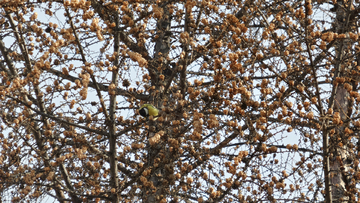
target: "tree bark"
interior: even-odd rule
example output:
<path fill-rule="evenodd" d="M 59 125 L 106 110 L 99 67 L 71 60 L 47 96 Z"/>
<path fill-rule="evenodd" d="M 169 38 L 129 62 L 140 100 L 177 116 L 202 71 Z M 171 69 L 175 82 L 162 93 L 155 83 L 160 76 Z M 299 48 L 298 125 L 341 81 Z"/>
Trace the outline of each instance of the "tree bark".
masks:
<path fill-rule="evenodd" d="M 164 87 L 165 85 L 162 81 L 159 76 L 161 75 L 165 75 L 165 71 L 173 71 L 169 66 L 169 62 L 168 58 L 170 49 L 170 36 L 169 36 L 171 24 L 171 19 L 167 3 L 164 3 L 158 6 L 163 10 L 163 14 L 158 21 L 156 25 L 157 27 L 157 36 L 160 36 L 156 39 L 156 43 L 154 49 L 154 56 L 149 68 L 149 73 L 152 79 L 150 84 L 155 87 L 155 91 L 150 93 L 151 97 L 150 99 L 154 102 L 155 106 L 159 108 L 162 106 L 163 99 L 157 92 L 162 92 L 161 87 Z M 159 165 L 153 161 L 159 158 L 158 155 L 163 148 L 161 144 L 152 146 L 148 142 L 148 167 L 152 169 L 152 174 L 148 180 L 153 183 L 153 187 L 144 187 L 143 192 L 143 202 L 147 203 L 151 203 L 158 202 L 162 199 L 161 195 L 165 193 L 162 185 L 162 181 L 164 178 L 164 173 L 163 169 L 157 169 L 156 165 Z M 148 139 L 154 136 L 155 134 L 154 130 L 156 130 L 156 121 L 148 121 L 151 128 L 148 135 Z M 158 68 L 161 67 L 161 70 Z"/>
<path fill-rule="evenodd" d="M 346 1 L 338 1 L 335 5 L 335 13 L 334 32 L 338 34 L 345 34 L 346 37 L 342 39 L 336 39 L 335 46 L 336 58 L 334 79 L 333 82 L 334 87 L 330 101 L 329 107 L 335 110 L 340 116 L 341 122 L 346 120 L 349 116 L 352 103 L 348 99 L 350 95 L 348 90 L 344 86 L 344 84 L 338 84 L 336 78 L 352 78 L 349 74 L 352 67 L 347 59 L 347 52 L 352 45 L 352 41 L 349 37 L 349 33 L 351 28 L 350 13 L 349 11 L 352 6 L 352 1 L 344 2 Z M 326 198 L 327 202 L 348 202 L 349 198 L 346 194 L 348 182 L 348 175 L 349 168 L 346 164 L 350 158 L 350 153 L 348 149 L 348 140 L 345 131 L 347 126 L 340 124 L 335 135 L 326 139 L 331 139 L 328 148 L 329 155 L 325 154 L 329 159 L 329 169 L 328 167 L 330 177 L 329 182 L 329 192 Z"/>

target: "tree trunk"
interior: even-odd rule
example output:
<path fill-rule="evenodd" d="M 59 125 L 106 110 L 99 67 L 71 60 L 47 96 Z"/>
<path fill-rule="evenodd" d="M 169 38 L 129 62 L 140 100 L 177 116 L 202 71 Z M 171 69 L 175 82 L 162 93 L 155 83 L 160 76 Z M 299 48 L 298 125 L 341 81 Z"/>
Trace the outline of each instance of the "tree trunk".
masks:
<path fill-rule="evenodd" d="M 352 67 L 351 62 L 347 61 L 348 55 L 348 51 L 352 45 L 352 41 L 349 36 L 349 32 L 351 31 L 351 24 L 352 24 L 349 11 L 352 6 L 352 1 L 345 2 L 343 1 L 338 1 L 335 5 L 335 13 L 334 32 L 339 35 L 343 34 L 347 37 L 336 39 L 335 46 L 336 57 L 335 70 L 333 85 L 334 85 L 332 95 L 330 99 L 329 107 L 334 110 L 341 117 L 341 122 L 339 126 L 336 130 L 336 133 L 328 138 L 329 140 L 329 160 L 330 164 L 329 169 L 330 181 L 329 194 L 327 194 L 327 202 L 349 202 L 349 197 L 345 195 L 349 184 L 348 179 L 349 168 L 348 166 L 351 153 L 348 146 L 349 142 L 345 129 L 349 126 L 342 125 L 342 121 L 348 119 L 351 114 L 351 110 L 352 102 L 349 101 L 350 96 L 349 91 L 345 88 L 345 84 L 352 81 L 348 80 L 343 83 L 338 83 L 337 78 L 351 78 L 350 72 Z"/>
<path fill-rule="evenodd" d="M 149 93 L 151 94 L 150 102 L 154 102 L 154 105 L 159 109 L 162 105 L 162 99 L 159 94 L 165 85 L 162 81 L 159 76 L 165 74 L 164 72 L 170 70 L 168 58 L 169 53 L 170 49 L 170 37 L 169 35 L 171 23 L 171 19 L 167 4 L 165 3 L 158 6 L 163 10 L 163 14 L 158 20 L 157 25 L 157 36 L 156 43 L 154 49 L 154 55 L 153 59 L 149 65 L 149 73 L 152 79 L 150 84 L 155 87 L 155 91 Z M 143 202 L 148 203 L 160 202 L 160 200 L 164 198 L 165 189 L 163 188 L 162 183 L 164 176 L 164 172 L 162 167 L 157 168 L 158 162 L 159 158 L 159 154 L 163 152 L 162 149 L 163 149 L 162 144 L 152 146 L 148 142 L 148 167 L 151 168 L 152 174 L 149 178 L 150 183 L 152 183 L 152 186 L 143 188 Z M 149 121 L 149 125 L 150 127 L 148 135 L 148 139 L 155 136 L 156 126 L 156 121 Z M 163 158 L 159 160 L 164 161 Z"/>

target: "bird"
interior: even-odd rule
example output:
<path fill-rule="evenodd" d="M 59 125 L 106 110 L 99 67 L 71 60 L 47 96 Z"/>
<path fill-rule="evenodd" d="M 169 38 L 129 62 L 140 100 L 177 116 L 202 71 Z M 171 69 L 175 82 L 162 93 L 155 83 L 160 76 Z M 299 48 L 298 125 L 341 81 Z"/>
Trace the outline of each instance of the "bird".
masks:
<path fill-rule="evenodd" d="M 139 114 L 144 117 L 147 118 L 150 116 L 157 117 L 159 113 L 159 110 L 157 108 L 150 104 L 145 104 L 141 106 L 139 110 Z"/>

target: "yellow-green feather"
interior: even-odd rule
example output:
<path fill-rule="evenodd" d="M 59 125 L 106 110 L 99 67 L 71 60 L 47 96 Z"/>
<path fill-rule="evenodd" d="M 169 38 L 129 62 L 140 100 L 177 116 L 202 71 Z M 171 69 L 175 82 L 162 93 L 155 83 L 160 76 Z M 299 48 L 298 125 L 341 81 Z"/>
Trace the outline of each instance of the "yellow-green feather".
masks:
<path fill-rule="evenodd" d="M 150 104 L 146 104 L 142 105 L 140 109 L 145 108 L 147 108 L 149 112 L 149 116 L 153 115 L 151 116 L 155 117 L 158 116 L 159 110 L 157 108 Z"/>

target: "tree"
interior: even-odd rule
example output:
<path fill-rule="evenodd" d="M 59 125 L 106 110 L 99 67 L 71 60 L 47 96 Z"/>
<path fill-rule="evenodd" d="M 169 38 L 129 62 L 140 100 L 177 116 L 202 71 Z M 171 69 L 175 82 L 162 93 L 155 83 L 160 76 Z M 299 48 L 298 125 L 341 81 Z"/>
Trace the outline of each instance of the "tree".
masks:
<path fill-rule="evenodd" d="M 358 87 L 359 63 L 359 37 L 357 21 L 360 5 L 358 1 L 296 1 L 191 1 L 94 0 L 38 1 L 13 1 L 5 0 L 0 2 L 0 76 L 0 111 L 1 123 L 0 188 L 2 200 L 33 201 L 50 196 L 60 202 L 257 202 L 295 201 L 304 202 L 359 202 L 359 108 L 360 96 Z M 154 104 L 160 111 L 159 117 L 140 118 L 138 108 L 145 103 Z"/>

